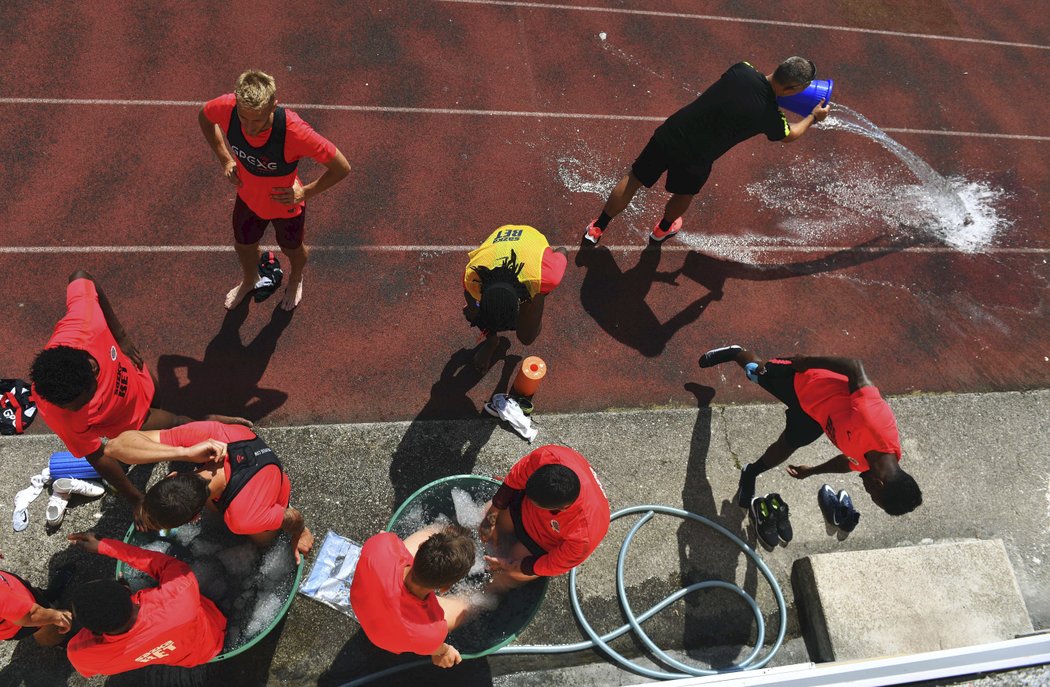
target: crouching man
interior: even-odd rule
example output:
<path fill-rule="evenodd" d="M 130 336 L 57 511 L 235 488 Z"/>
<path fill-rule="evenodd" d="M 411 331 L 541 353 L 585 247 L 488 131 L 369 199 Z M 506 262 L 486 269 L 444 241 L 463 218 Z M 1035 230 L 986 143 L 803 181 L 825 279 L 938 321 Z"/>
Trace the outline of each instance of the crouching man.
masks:
<path fill-rule="evenodd" d="M 369 640 L 378 647 L 394 653 L 408 652 L 430 656 L 433 664 L 448 669 L 462 661 L 459 651 L 445 641 L 448 634 L 466 620 L 470 608 L 464 598 L 437 596 L 437 592 L 446 592 L 469 572 L 475 560 L 475 542 L 467 529 L 453 523 L 438 531 L 432 528 L 419 531 L 402 541 L 397 535 L 387 532 L 370 537 L 363 546 L 351 586 L 350 601 L 355 614 Z"/>
<path fill-rule="evenodd" d="M 116 579 L 101 579 L 86 583 L 72 592 L 72 609 L 75 620 L 84 628 L 71 639 L 67 648 L 67 657 L 82 676 L 113 675 L 153 665 L 192 667 L 206 663 L 216 656 L 223 647 L 227 621 L 214 603 L 200 594 L 197 580 L 188 565 L 171 557 L 111 539 L 98 539 L 92 532 L 69 534 L 68 539 L 83 550 L 115 558 L 148 574 L 158 581 L 158 586 L 133 593 Z"/>
<path fill-rule="evenodd" d="M 479 528 L 479 534 L 494 550 L 497 555 L 484 557 L 494 574 L 493 591 L 522 585 L 539 577 L 561 575 L 584 562 L 596 548 L 608 531 L 610 520 L 610 507 L 602 487 L 589 464 L 583 456 L 568 447 L 551 445 L 539 448 L 524 457 L 515 464 L 495 495 Z"/>
<path fill-rule="evenodd" d="M 248 427 L 212 421 L 199 421 L 164 430 L 144 431 L 127 431 L 109 442 L 105 449 L 106 455 L 126 464 L 141 464 L 168 461 L 188 461 L 202 464 L 196 471 L 170 474 L 148 490 L 143 501 L 142 518 L 146 527 L 153 530 L 174 528 L 196 519 L 205 507 L 220 513 L 232 533 L 249 536 L 259 546 L 269 545 L 282 529 L 287 532 L 295 551 L 295 561 L 311 550 L 314 539 L 300 512 L 289 506 L 290 481 L 275 453 Z"/>

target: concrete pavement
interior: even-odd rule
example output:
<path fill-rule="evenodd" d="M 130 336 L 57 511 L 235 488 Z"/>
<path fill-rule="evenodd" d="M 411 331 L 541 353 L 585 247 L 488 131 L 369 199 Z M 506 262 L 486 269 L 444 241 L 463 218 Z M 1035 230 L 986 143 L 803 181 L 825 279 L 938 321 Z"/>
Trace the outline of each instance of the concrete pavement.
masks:
<path fill-rule="evenodd" d="M 849 489 L 863 515 L 859 528 L 843 542 L 827 534 L 815 499 L 822 477 L 797 482 L 781 472 L 762 475 L 759 492 L 779 491 L 792 508 L 795 540 L 768 552 L 746 535 L 782 585 L 788 604 L 787 637 L 799 637 L 789 570 L 796 559 L 819 553 L 994 538 L 1002 539 L 1034 628 L 1050 628 L 1050 572 L 1045 565 L 1050 512 L 1046 447 L 1050 441 L 1050 390 L 985 394 L 919 395 L 889 398 L 899 422 L 905 465 L 924 490 L 924 505 L 912 514 L 893 519 L 872 506 L 855 475 L 826 475 L 832 487 Z M 781 431 L 784 415 L 778 405 L 710 406 L 711 388 L 691 384 L 701 407 L 544 416 L 540 397 L 537 443 L 565 443 L 590 459 L 605 487 L 614 510 L 637 504 L 665 504 L 709 516 L 736 533 L 746 524 L 743 511 L 731 503 L 740 466 L 756 457 Z M 259 428 L 292 475 L 293 500 L 319 538 L 330 529 L 360 542 L 382 528 L 395 506 L 416 488 L 440 476 L 459 473 L 502 474 L 531 447 L 486 416 L 467 420 Z M 299 596 L 283 624 L 255 649 L 211 669 L 211 680 L 240 685 L 335 685 L 398 661 L 369 647 L 353 620 Z M 718 577 L 736 581 L 759 600 L 772 636 L 778 625 L 771 591 L 741 553 L 708 529 L 660 517 L 642 529 L 632 547 L 626 576 L 631 602 L 638 612 L 688 581 Z M 72 558 L 78 562 L 78 581 L 112 572 L 111 561 L 67 551 L 63 534 L 89 528 L 112 537 L 123 533 L 131 519 L 127 509 L 114 497 L 71 506 L 60 532 L 47 534 L 42 523 L 46 494 L 32 504 L 30 528 L 18 534 L 4 527 L 0 535 L 5 567 L 40 585 L 55 566 Z M 660 645 L 721 662 L 740 660 L 755 630 L 746 606 L 727 592 L 705 592 L 673 606 L 645 626 Z M 536 672 L 602 661 L 593 651 L 553 657 L 498 657 L 473 661 L 446 673 L 430 667 L 401 674 L 386 685 L 424 679 L 431 684 L 503 685 L 538 684 Z M 0 644 L 0 685 L 130 685 L 126 680 L 84 680 L 72 672 L 61 653 L 24 642 Z M 619 544 L 630 523 L 619 520 L 579 575 L 579 594 L 590 624 L 605 632 L 622 622 L 615 600 L 613 573 Z M 60 445 L 50 434 L 0 439 L 0 483 L 8 502 Z M 568 608 L 565 578 L 553 583 L 539 615 L 516 643 L 574 643 L 582 637 Z M 823 438 L 797 454 L 798 462 L 813 463 L 834 455 L 834 448 Z M 546 684 L 577 684 L 595 668 L 549 674 Z M 595 684 L 641 682 L 630 674 L 603 669 Z M 797 640 L 775 662 L 779 664 L 809 660 Z M 617 640 L 626 653 L 638 653 L 635 641 Z M 865 575 L 853 584 L 879 584 L 878 575 Z M 149 471 L 138 468 L 135 477 L 144 479 Z"/>

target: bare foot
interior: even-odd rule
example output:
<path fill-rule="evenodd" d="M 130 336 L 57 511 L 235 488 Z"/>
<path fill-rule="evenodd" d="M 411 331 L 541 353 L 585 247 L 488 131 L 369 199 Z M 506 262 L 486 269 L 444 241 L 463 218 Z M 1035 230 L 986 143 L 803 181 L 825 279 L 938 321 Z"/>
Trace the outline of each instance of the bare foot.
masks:
<path fill-rule="evenodd" d="M 303 288 L 303 282 L 301 278 L 296 284 L 289 283 L 285 291 L 284 297 L 280 306 L 283 310 L 288 311 L 294 310 L 301 303 Z"/>
<path fill-rule="evenodd" d="M 255 287 L 254 283 L 242 282 L 236 287 L 230 290 L 227 295 L 225 301 L 225 308 L 229 310 L 238 306 L 243 300 L 247 296 L 253 291 Z"/>
<path fill-rule="evenodd" d="M 239 425 L 244 426 L 249 428 L 253 427 L 253 423 L 247 419 L 235 416 L 228 416 L 217 414 L 209 414 L 204 417 L 204 420 L 209 421 L 216 421 L 224 424 Z"/>
<path fill-rule="evenodd" d="M 495 336 L 491 336 L 479 345 L 474 355 L 473 362 L 475 369 L 479 372 L 484 372 L 488 371 L 492 364 L 493 355 L 499 342 L 499 337 Z"/>

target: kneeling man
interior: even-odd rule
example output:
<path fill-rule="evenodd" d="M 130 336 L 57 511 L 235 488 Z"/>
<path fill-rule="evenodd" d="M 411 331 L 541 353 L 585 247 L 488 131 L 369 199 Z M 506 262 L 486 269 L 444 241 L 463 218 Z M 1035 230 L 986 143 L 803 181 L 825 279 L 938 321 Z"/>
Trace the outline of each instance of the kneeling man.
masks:
<path fill-rule="evenodd" d="M 148 490 L 143 501 L 143 521 L 149 529 L 169 529 L 193 521 L 206 506 L 221 513 L 229 529 L 236 534 L 246 535 L 261 546 L 268 545 L 282 529 L 287 532 L 295 550 L 296 562 L 312 548 L 313 536 L 299 511 L 289 506 L 290 482 L 276 454 L 250 429 L 244 426 L 201 420 L 165 430 L 143 431 L 127 431 L 108 443 L 105 449 L 106 455 L 127 464 L 155 463 L 165 461 L 189 461 L 203 464 L 195 472 L 172 473 Z"/>
<path fill-rule="evenodd" d="M 515 464 L 494 496 L 479 529 L 480 536 L 495 548 L 497 555 L 485 557 L 497 578 L 493 581 L 497 589 L 519 586 L 541 576 L 555 576 L 563 574 L 585 561 L 607 533 L 610 521 L 610 507 L 602 487 L 586 459 L 574 450 L 563 446 L 550 445 L 539 448 L 521 459 Z"/>

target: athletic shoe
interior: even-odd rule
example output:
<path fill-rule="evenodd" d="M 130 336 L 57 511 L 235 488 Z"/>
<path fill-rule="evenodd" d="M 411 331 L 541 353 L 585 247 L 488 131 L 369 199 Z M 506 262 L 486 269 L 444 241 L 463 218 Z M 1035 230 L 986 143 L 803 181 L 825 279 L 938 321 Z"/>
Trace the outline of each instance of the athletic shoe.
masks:
<path fill-rule="evenodd" d="M 853 531 L 859 522 L 860 514 L 856 510 L 850 497 L 845 490 L 841 490 L 838 494 L 837 498 L 839 505 L 840 521 L 839 526 L 844 532 L 849 533 Z"/>
<path fill-rule="evenodd" d="M 661 229 L 659 223 L 654 227 L 649 238 L 656 242 L 662 242 L 668 238 L 678 233 L 682 226 L 682 218 L 679 218 L 674 221 L 669 229 L 665 230 Z"/>
<path fill-rule="evenodd" d="M 766 500 L 774 519 L 778 536 L 780 540 L 785 544 L 789 543 L 793 537 L 793 530 L 789 520 L 789 508 L 787 503 L 782 499 L 778 493 L 772 493 L 766 496 Z"/>
<path fill-rule="evenodd" d="M 586 228 L 583 237 L 584 240 L 589 242 L 592 244 L 597 245 L 601 238 L 604 232 L 605 231 L 596 225 L 597 220 L 593 220 Z"/>
<path fill-rule="evenodd" d="M 832 488 L 827 484 L 823 484 L 818 493 L 818 504 L 826 522 L 834 527 L 840 526 L 840 505 L 838 496 Z"/>
<path fill-rule="evenodd" d="M 95 483 L 75 478 L 59 478 L 52 483 L 53 493 L 64 494 L 68 497 L 70 495 L 80 495 L 92 498 L 96 498 L 103 495 L 105 491 L 104 487 Z"/>
<path fill-rule="evenodd" d="M 69 493 L 55 491 L 49 498 L 45 513 L 45 520 L 47 525 L 51 527 L 57 527 L 62 523 L 69 498 Z"/>
<path fill-rule="evenodd" d="M 265 301 L 278 289 L 282 282 L 283 273 L 276 255 L 271 251 L 267 251 L 261 257 L 258 267 L 259 278 L 256 283 L 253 298 L 256 303 Z"/>
<path fill-rule="evenodd" d="M 736 496 L 737 504 L 742 508 L 749 508 L 755 493 L 757 475 L 750 475 L 746 465 L 741 471 L 741 475 L 739 479 L 738 490 Z"/>
<path fill-rule="evenodd" d="M 750 503 L 749 516 L 758 537 L 767 547 L 775 547 L 778 543 L 779 539 L 777 525 L 773 514 L 765 497 L 754 497 Z"/>
<path fill-rule="evenodd" d="M 700 358 L 698 362 L 700 368 L 707 368 L 711 367 L 735 360 L 736 356 L 744 349 L 738 345 L 730 345 L 706 351 Z"/>

